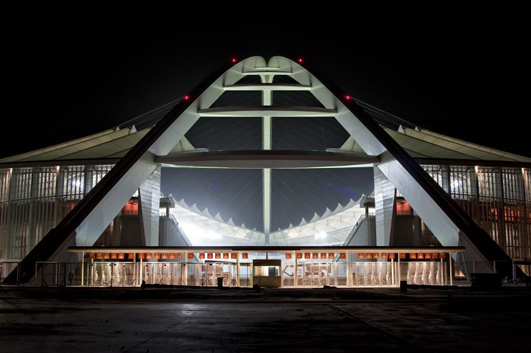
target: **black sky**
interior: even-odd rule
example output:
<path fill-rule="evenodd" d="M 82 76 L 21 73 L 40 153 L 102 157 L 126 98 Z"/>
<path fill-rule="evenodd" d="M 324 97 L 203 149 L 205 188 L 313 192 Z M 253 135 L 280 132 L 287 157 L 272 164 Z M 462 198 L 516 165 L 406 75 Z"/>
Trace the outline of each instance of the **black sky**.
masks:
<path fill-rule="evenodd" d="M 200 24 L 186 25 L 177 19 L 155 26 L 133 22 L 124 24 L 49 18 L 22 24 L 4 42 L 4 83 L 8 89 L 5 99 L 0 146 L 0 158 L 43 147 L 104 130 L 184 95 L 233 56 L 242 59 L 250 55 L 304 57 L 347 92 L 355 97 L 428 129 L 511 152 L 531 156 L 527 143 L 528 129 L 524 124 L 529 120 L 526 108 L 529 77 L 528 39 L 518 9 L 498 12 L 494 8 L 486 13 L 466 14 L 453 17 L 449 15 L 437 20 L 427 17 L 419 22 L 406 19 L 390 22 L 375 18 L 371 26 L 356 26 L 353 19 L 326 25 L 305 16 L 270 16 L 259 18 L 243 14 L 238 17 L 210 22 L 210 26 Z"/>

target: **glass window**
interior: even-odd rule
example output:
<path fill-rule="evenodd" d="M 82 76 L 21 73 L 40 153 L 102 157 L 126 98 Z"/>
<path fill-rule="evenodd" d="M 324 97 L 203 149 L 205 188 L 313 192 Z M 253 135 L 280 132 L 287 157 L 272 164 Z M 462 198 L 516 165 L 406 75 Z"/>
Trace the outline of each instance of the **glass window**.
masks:
<path fill-rule="evenodd" d="M 269 276 L 280 276 L 280 267 L 278 266 L 255 266 L 254 269 L 254 276 L 268 277 Z"/>

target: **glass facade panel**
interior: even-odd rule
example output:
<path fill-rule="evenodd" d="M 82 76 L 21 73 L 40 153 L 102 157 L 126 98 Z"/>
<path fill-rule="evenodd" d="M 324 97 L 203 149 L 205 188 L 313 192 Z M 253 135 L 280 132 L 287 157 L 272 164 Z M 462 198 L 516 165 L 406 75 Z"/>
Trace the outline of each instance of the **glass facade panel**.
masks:
<path fill-rule="evenodd" d="M 56 226 L 77 203 L 106 175 L 113 165 L 42 167 L 6 169 L 0 170 L 0 259 L 4 261 L 14 261 L 22 259 L 52 228 Z"/>
<path fill-rule="evenodd" d="M 490 235 L 512 259 L 525 259 L 531 258 L 530 240 L 531 224 L 531 214 L 530 210 L 531 190 L 530 170 L 523 168 L 509 168 L 487 167 L 422 165 L 426 171 L 473 219 L 480 226 Z M 445 170 L 449 171 L 447 179 L 445 176 Z"/>
<path fill-rule="evenodd" d="M 450 253 L 445 253 L 442 246 L 439 250 L 414 253 L 409 254 L 396 249 L 389 248 L 389 253 L 370 253 L 376 259 L 366 259 L 369 253 L 354 252 L 343 253 L 343 257 L 334 253 L 326 258 L 298 258 L 294 252 L 277 253 L 279 259 L 272 260 L 266 253 L 256 253 L 252 256 L 244 256 L 240 253 L 230 260 L 221 261 L 201 259 L 201 255 L 213 254 L 208 249 L 206 253 L 186 253 L 195 259 L 187 261 L 182 259 L 141 261 L 146 257 L 140 257 L 135 261 L 131 261 L 137 255 L 123 256 L 122 260 L 111 259 L 118 256 L 100 247 L 101 253 L 85 254 L 83 268 L 84 278 L 81 283 L 81 269 L 77 270 L 75 283 L 90 286 L 122 286 L 127 287 L 144 285 L 176 285 L 213 287 L 221 284 L 225 287 L 250 287 L 255 284 L 265 287 L 323 288 L 323 286 L 346 287 L 398 287 L 403 280 L 410 284 L 427 285 L 452 285 L 454 280 L 449 267 L 454 265 L 450 260 Z M 331 254 L 323 249 L 318 253 Z M 184 253 L 186 249 L 176 250 L 179 253 Z"/>

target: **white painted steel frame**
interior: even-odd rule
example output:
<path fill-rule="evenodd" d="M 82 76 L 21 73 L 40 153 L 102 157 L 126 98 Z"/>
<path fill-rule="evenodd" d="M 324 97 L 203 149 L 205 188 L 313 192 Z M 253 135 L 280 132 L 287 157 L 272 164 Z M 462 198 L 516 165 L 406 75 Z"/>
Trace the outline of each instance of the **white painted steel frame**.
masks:
<path fill-rule="evenodd" d="M 460 242 L 460 230 L 424 189 L 409 173 L 387 150 L 374 134 L 331 91 L 314 76 L 300 65 L 293 61 L 283 57 L 272 57 L 268 64 L 261 57 L 252 57 L 235 65 L 219 78 L 195 100 L 153 144 L 149 150 L 126 174 L 115 187 L 98 205 L 78 228 L 77 232 L 77 245 L 91 245 L 103 231 L 130 196 L 157 167 L 153 157 L 167 155 L 199 118 L 200 114 L 206 114 L 211 106 L 224 91 L 224 87 L 233 85 L 245 74 L 262 74 L 262 82 L 271 82 L 269 77 L 281 73 L 291 73 L 291 77 L 302 85 L 312 87 L 311 91 L 328 112 L 336 112 L 336 118 L 366 153 L 373 156 L 380 156 L 382 162 L 377 166 L 386 177 L 400 191 L 444 246 L 457 246 Z M 278 110 L 270 109 L 260 109 L 253 112 L 262 117 Z M 271 71 L 255 70 L 256 67 L 269 67 L 279 68 Z M 477 260 L 489 262 L 478 253 Z M 225 109 L 227 113 L 234 114 L 235 110 Z M 303 116 L 309 109 L 300 109 Z M 250 113 L 248 109 L 242 109 L 242 112 Z"/>
<path fill-rule="evenodd" d="M 377 166 L 386 177 L 401 193 L 409 202 L 443 245 L 454 246 L 460 244 L 460 229 L 441 208 L 428 192 L 402 164 L 387 149 L 374 132 L 353 113 L 338 96 L 334 95 L 329 89 L 304 67 L 289 59 L 277 56 L 270 59 L 268 63 L 261 57 L 252 57 L 235 64 L 196 97 L 190 97 L 191 101 L 177 118 L 172 117 L 171 124 L 155 139 L 149 134 L 138 143 L 150 143 L 148 150 L 141 155 L 133 148 L 123 160 L 132 161 L 132 165 L 122 174 L 113 174 L 114 181 L 112 189 L 100 198 L 95 200 L 88 213 L 81 216 L 82 220 L 75 229 L 75 245 L 92 245 L 131 196 L 153 172 L 158 167 L 154 157 L 167 155 L 201 116 L 219 116 L 224 109 L 210 109 L 211 105 L 217 100 L 227 87 L 233 86 L 239 79 L 246 75 L 260 75 L 263 83 L 271 83 L 274 75 L 282 74 L 289 75 L 304 87 L 311 87 L 311 91 L 324 107 L 324 109 L 309 108 L 285 109 L 272 108 L 251 110 L 247 109 L 240 109 L 241 117 L 251 113 L 257 116 L 279 116 L 290 113 L 294 116 L 325 116 L 329 113 L 336 118 L 367 155 L 378 156 L 383 160 Z M 469 249 L 478 260 L 488 262 L 473 245 Z M 71 239 L 67 239 L 56 253 L 62 252 L 68 244 L 74 243 Z M 232 116 L 238 112 L 234 109 L 225 109 L 225 114 Z M 163 119 L 160 124 L 164 127 L 167 119 Z"/>

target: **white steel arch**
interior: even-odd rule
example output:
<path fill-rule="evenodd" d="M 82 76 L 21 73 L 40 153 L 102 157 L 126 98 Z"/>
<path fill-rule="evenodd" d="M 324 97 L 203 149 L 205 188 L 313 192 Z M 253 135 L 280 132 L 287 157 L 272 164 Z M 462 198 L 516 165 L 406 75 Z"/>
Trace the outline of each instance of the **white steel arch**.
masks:
<path fill-rule="evenodd" d="M 452 201 L 402 148 L 390 138 L 388 134 L 349 98 L 332 85 L 308 70 L 305 63 L 278 56 L 273 57 L 268 61 L 261 57 L 255 56 L 229 65 L 214 77 L 209 78 L 187 96 L 127 153 L 96 188 L 53 230 L 47 236 L 50 240 L 42 246 L 53 246 L 53 253 L 48 255 L 37 247 L 30 259 L 49 260 L 61 259 L 69 245 L 89 246 L 93 244 L 134 192 L 150 177 L 160 164 L 160 159 L 168 155 L 201 116 L 254 116 L 263 118 L 263 151 L 271 150 L 271 117 L 278 116 L 310 117 L 315 116 L 328 116 L 336 118 L 367 156 L 374 157 L 373 164 L 407 200 L 444 246 L 466 245 L 468 256 L 475 260 L 489 263 L 487 259 L 478 248 L 479 242 L 485 240 L 483 236 L 476 234 L 479 229 L 468 216 L 458 210 Z M 272 108 L 272 91 L 310 91 L 325 108 Z M 247 108 L 210 108 L 224 91 L 249 90 L 262 92 L 262 106 Z M 266 236 L 269 232 L 269 215 L 270 169 L 264 167 L 264 227 Z M 261 84 L 244 85 L 236 83 L 242 78 L 249 75 L 260 76 Z M 280 84 L 272 82 L 275 75 L 288 75 L 299 84 Z M 389 235 L 383 234 L 378 245 L 388 245 Z M 498 252 L 492 256 L 501 256 Z"/>

